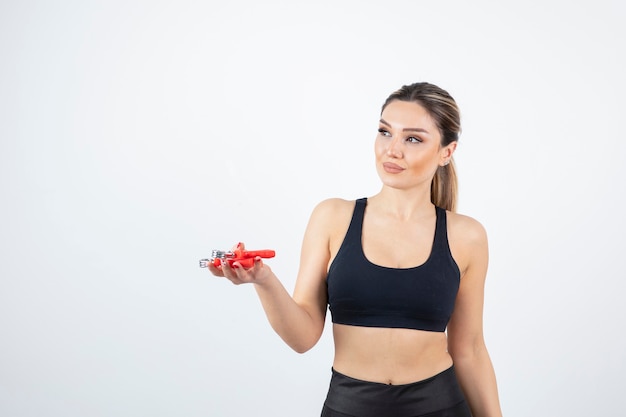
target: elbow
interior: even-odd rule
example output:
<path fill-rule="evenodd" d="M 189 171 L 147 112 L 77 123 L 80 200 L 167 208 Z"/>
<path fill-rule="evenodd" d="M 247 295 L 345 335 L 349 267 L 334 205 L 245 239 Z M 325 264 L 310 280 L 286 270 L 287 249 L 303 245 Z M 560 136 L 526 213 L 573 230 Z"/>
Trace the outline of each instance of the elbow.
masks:
<path fill-rule="evenodd" d="M 312 347 L 313 346 L 291 346 L 291 347 L 295 352 L 299 354 L 303 354 L 309 351 Z"/>
<path fill-rule="evenodd" d="M 304 320 L 296 324 L 297 327 L 291 326 L 281 327 L 283 328 L 273 326 L 276 332 L 291 349 L 300 354 L 305 353 L 314 347 L 320 339 L 324 328 L 324 321 L 308 320 Z"/>
<path fill-rule="evenodd" d="M 297 353 L 302 354 L 306 353 L 310 350 L 317 344 L 321 337 L 323 330 L 323 326 L 315 326 L 302 331 L 295 334 L 291 334 L 287 337 L 283 339 L 291 349 Z"/>
<path fill-rule="evenodd" d="M 321 336 L 321 334 L 310 334 L 308 335 L 300 335 L 299 337 L 287 338 L 283 338 L 284 341 L 291 349 L 300 354 L 304 354 L 313 348 L 317 343 Z"/>
<path fill-rule="evenodd" d="M 289 347 L 297 353 L 299 354 L 303 354 L 307 352 L 312 349 L 315 345 L 317 341 L 313 341 L 296 341 L 290 342 L 286 341 Z"/>

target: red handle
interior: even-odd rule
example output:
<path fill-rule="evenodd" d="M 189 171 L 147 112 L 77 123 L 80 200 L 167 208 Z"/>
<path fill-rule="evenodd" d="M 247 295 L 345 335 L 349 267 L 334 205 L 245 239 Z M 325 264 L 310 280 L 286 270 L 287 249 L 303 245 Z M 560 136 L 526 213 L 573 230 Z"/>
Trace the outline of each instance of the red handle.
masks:
<path fill-rule="evenodd" d="M 256 257 L 267 258 L 271 258 L 275 256 L 275 250 L 265 250 L 247 251 L 243 251 L 238 249 L 233 252 L 234 253 L 234 257 L 228 257 L 225 259 L 229 264 L 232 268 L 233 263 L 236 262 L 240 263 L 243 268 L 250 268 L 254 266 L 254 260 Z M 224 261 L 218 257 L 213 260 L 213 265 L 217 267 Z"/>
<path fill-rule="evenodd" d="M 234 262 L 238 262 L 245 269 L 252 268 L 254 265 L 254 258 L 247 258 L 243 259 L 229 259 L 228 261 L 232 268 Z"/>
<path fill-rule="evenodd" d="M 271 258 L 275 256 L 275 251 L 273 250 L 257 250 L 255 251 L 241 251 L 241 255 L 237 254 L 237 251 L 235 252 L 237 257 L 242 256 L 246 258 L 254 258 L 258 256 L 258 257 L 265 258 Z"/>
<path fill-rule="evenodd" d="M 231 267 L 233 267 L 233 262 L 237 262 L 241 264 L 243 268 L 250 268 L 254 266 L 254 259 L 256 258 L 227 258 L 226 260 Z M 213 260 L 213 264 L 216 268 L 222 264 L 223 260 L 219 258 L 217 258 Z"/>

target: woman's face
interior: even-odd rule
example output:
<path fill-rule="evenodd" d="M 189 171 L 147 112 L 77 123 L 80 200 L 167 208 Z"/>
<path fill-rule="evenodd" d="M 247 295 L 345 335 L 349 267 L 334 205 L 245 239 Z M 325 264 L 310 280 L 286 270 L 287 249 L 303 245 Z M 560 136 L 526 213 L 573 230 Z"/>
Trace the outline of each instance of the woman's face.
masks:
<path fill-rule="evenodd" d="M 456 141 L 445 147 L 441 147 L 441 136 L 438 128 L 431 116 L 422 106 L 416 103 L 396 100 L 388 104 L 382 112 L 375 144 L 376 165 L 378 174 L 385 185 L 395 188 L 407 189 L 425 184 L 429 186 L 438 167 L 450 159 L 456 146 Z"/>

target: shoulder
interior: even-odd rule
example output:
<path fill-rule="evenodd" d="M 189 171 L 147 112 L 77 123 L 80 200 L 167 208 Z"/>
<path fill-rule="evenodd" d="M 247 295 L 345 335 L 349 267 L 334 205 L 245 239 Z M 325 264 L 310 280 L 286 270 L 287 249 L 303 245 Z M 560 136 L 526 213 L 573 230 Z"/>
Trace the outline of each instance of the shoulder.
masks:
<path fill-rule="evenodd" d="M 343 216 L 347 214 L 352 214 L 355 204 L 355 200 L 347 200 L 339 198 L 329 198 L 319 202 L 314 208 L 312 213 L 312 217 L 324 219 L 332 219 Z"/>
<path fill-rule="evenodd" d="M 317 209 L 337 209 L 346 208 L 350 207 L 350 208 L 354 207 L 355 200 L 348 200 L 340 198 L 328 198 L 321 201 L 314 207 Z"/>
<path fill-rule="evenodd" d="M 355 200 L 347 200 L 339 198 L 329 198 L 318 203 L 314 208 L 310 217 L 308 228 L 309 232 L 321 238 L 327 239 L 331 248 L 333 248 L 346 232 L 354 211 L 355 204 Z"/>
<path fill-rule="evenodd" d="M 485 227 L 479 221 L 472 217 L 462 214 L 447 211 L 448 232 L 451 238 L 469 244 L 473 244 L 480 243 L 487 240 L 487 233 Z"/>
<path fill-rule="evenodd" d="M 486 266 L 488 259 L 488 239 L 486 229 L 479 221 L 472 217 L 454 212 L 447 212 L 447 218 L 448 240 L 451 252 L 462 273 L 466 271 L 471 265 L 483 264 Z"/>

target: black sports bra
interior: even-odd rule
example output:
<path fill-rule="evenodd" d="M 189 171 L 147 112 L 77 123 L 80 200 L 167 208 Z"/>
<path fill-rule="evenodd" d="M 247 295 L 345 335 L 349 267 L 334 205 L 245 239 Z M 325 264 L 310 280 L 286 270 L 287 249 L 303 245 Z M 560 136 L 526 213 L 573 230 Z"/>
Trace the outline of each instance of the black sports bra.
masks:
<path fill-rule="evenodd" d="M 329 305 L 333 323 L 358 326 L 392 328 L 403 328 L 441 332 L 445 331 L 454 307 L 460 281 L 460 271 L 450 252 L 447 236 L 446 211 L 436 206 L 436 227 L 432 249 L 429 258 L 420 266 L 401 269 L 380 266 L 370 262 L 363 253 L 361 235 L 367 198 L 357 199 L 351 222 L 343 242 L 329 269 L 327 280 Z"/>

